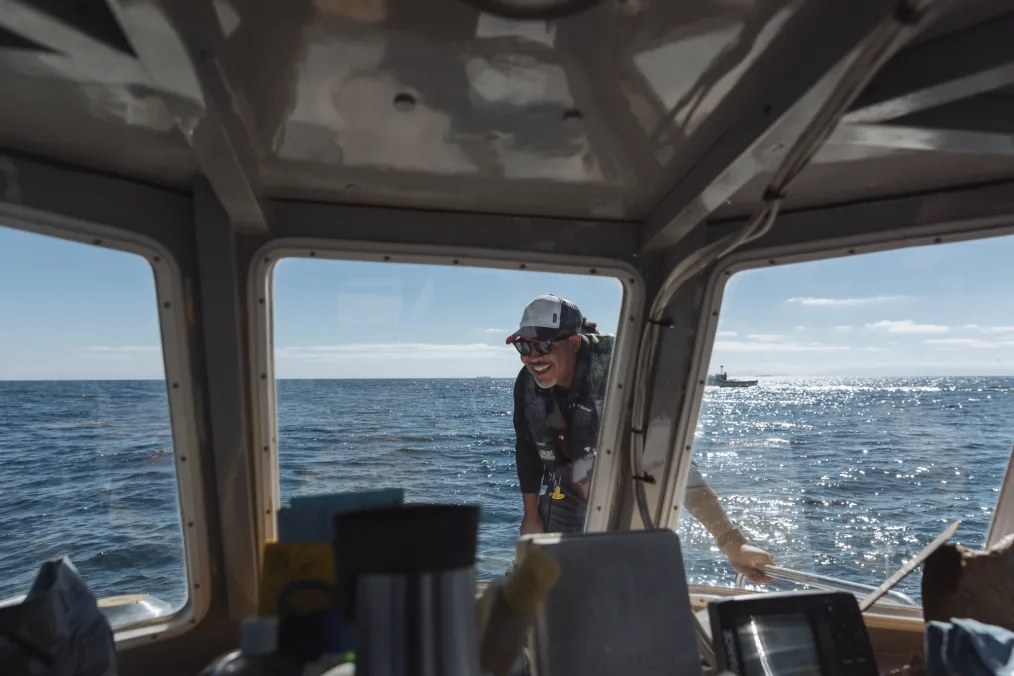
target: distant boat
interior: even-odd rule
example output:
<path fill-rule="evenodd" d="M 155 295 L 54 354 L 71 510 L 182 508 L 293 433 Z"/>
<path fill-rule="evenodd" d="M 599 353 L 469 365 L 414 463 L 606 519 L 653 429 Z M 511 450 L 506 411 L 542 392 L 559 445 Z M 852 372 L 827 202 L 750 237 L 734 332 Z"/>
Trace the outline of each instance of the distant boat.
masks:
<path fill-rule="evenodd" d="M 759 380 L 741 380 L 729 379 L 726 372 L 724 370 L 724 366 L 720 366 L 720 370 L 719 374 L 713 374 L 708 376 L 706 380 L 707 384 L 722 387 L 745 387 L 756 386 Z"/>

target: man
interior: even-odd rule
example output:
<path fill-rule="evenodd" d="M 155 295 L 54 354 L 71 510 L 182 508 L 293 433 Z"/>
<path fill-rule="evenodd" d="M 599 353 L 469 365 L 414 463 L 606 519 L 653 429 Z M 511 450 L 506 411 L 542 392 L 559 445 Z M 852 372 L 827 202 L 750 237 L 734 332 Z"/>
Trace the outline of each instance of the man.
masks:
<path fill-rule="evenodd" d="M 578 532 L 583 529 L 598 432 L 614 337 L 597 333 L 595 325 L 587 322 L 575 304 L 558 296 L 540 295 L 525 308 L 518 330 L 506 340 L 517 349 L 524 364 L 514 386 L 514 424 L 516 435 L 516 463 L 524 507 L 521 534 L 548 532 Z M 734 569 L 758 584 L 772 581 L 758 567 L 774 564 L 770 554 L 749 544 L 730 520 L 693 461 L 684 505 L 710 532 Z M 540 495 L 543 484 L 549 488 Z"/>

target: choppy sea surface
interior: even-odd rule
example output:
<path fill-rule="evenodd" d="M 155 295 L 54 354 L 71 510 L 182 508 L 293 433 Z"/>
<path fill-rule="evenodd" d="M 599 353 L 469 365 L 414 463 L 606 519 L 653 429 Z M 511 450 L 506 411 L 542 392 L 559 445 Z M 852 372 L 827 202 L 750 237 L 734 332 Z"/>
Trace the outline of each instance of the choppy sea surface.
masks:
<path fill-rule="evenodd" d="M 956 541 L 980 547 L 990 523 L 1014 439 L 1014 378 L 977 378 L 765 379 L 751 389 L 706 389 L 694 449 L 700 468 L 734 520 L 753 543 L 770 551 L 779 565 L 875 585 L 956 519 L 962 520 Z M 162 381 L 0 381 L 0 598 L 25 593 L 44 559 L 68 554 L 98 597 L 143 592 L 177 604 L 185 600 L 186 586 L 167 400 Z M 512 380 L 297 380 L 278 383 L 279 448 L 282 498 L 323 492 L 403 486 L 410 501 L 479 502 L 483 507 L 478 568 L 480 579 L 501 574 L 511 561 L 522 509 L 513 459 Z M 694 583 L 731 586 L 736 578 L 705 530 L 685 513 L 679 527 L 688 574 Z M 919 599 L 919 575 L 914 573 L 899 589 Z"/>

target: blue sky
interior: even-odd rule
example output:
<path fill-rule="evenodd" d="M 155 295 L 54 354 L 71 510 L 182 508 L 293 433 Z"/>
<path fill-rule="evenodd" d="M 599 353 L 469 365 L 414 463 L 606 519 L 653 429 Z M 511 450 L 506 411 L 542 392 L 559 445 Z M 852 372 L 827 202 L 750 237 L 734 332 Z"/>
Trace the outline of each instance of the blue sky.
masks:
<path fill-rule="evenodd" d="M 1014 236 L 747 271 L 733 276 L 727 285 L 712 363 L 736 375 L 1014 375 Z M 621 299 L 620 283 L 609 278 L 450 267 L 315 260 L 283 260 L 275 270 L 276 369 L 280 377 L 428 377 L 513 376 L 520 365 L 515 351 L 503 344 L 528 300 L 541 293 L 556 293 L 572 299 L 605 331 L 615 331 Z M 0 227 L 0 379 L 159 378 L 162 373 L 157 314 L 150 266 L 140 257 Z"/>

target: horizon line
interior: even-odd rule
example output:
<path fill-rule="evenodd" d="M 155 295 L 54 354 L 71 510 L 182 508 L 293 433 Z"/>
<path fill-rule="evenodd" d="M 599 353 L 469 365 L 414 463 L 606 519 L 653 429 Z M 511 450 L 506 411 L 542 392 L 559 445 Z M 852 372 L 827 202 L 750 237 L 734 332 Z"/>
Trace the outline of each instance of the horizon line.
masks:
<path fill-rule="evenodd" d="M 746 374 L 737 377 L 772 378 L 811 378 L 815 379 L 830 378 L 1014 378 L 1014 374 L 929 374 L 916 375 L 906 374 L 858 375 L 832 374 Z M 345 376 L 329 377 L 300 377 L 276 378 L 275 381 L 333 381 L 338 380 L 361 381 L 379 381 L 460 380 L 490 379 L 495 380 L 513 380 L 517 376 L 497 376 L 481 375 L 452 377 L 448 376 L 414 377 L 349 377 Z M 31 378 L 10 379 L 0 378 L 0 383 L 70 382 L 166 382 L 166 378 L 120 377 L 112 378 Z"/>

